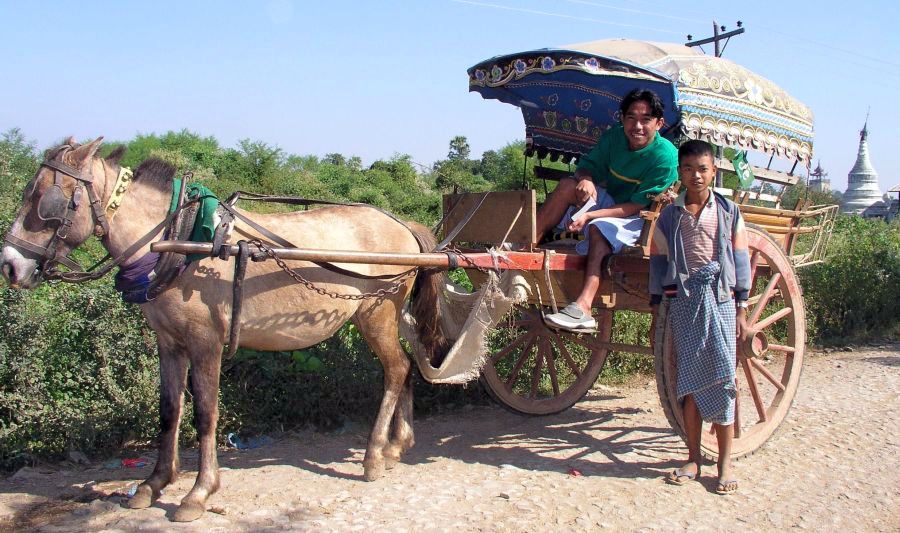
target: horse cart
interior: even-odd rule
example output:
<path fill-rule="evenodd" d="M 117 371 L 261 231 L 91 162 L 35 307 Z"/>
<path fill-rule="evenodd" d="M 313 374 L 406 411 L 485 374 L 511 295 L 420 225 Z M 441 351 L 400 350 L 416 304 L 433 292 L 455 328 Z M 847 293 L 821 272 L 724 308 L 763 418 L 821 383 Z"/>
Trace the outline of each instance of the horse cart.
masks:
<path fill-rule="evenodd" d="M 535 158 L 534 174 L 546 183 L 572 174 L 565 167 L 591 148 L 603 132 L 618 121 L 617 109 L 623 95 L 636 87 L 652 88 L 662 99 L 666 108 L 664 135 L 676 142 L 684 138 L 704 139 L 720 147 L 754 151 L 769 156 L 767 166 L 750 166 L 758 186 L 718 190 L 738 203 L 748 226 L 752 282 L 748 322 L 753 334 L 738 347 L 736 424 L 733 457 L 751 454 L 771 436 L 787 414 L 798 387 L 806 342 L 803 296 L 795 269 L 822 261 L 838 206 L 812 206 L 801 199 L 789 207 L 781 205 L 785 190 L 799 181 L 798 165 L 808 171 L 812 150 L 813 129 L 810 109 L 767 80 L 728 60 L 711 57 L 681 45 L 610 39 L 559 49 L 545 49 L 491 58 L 468 69 L 470 91 L 520 107 L 526 126 L 526 156 Z M 437 383 L 462 383 L 479 376 L 496 400 L 516 412 L 533 415 L 554 414 L 575 405 L 594 385 L 611 351 L 654 356 L 659 397 L 670 424 L 684 437 L 681 410 L 675 394 L 675 358 L 665 303 L 642 345 L 614 341 L 615 321 L 629 318 L 619 311 L 649 313 L 649 241 L 657 216 L 672 195 L 663 195 L 640 215 L 645 222 L 638 244 L 606 259 L 604 277 L 592 310 L 598 326 L 595 332 L 570 333 L 550 327 L 543 317 L 577 296 L 586 262 L 571 242 L 539 243 L 536 233 L 537 192 L 524 184 L 522 190 L 452 194 L 444 197 L 443 240 L 431 254 L 376 254 L 280 248 L 271 252 L 286 259 L 324 260 L 351 263 L 377 263 L 464 269 L 477 292 L 470 294 L 447 285 L 445 319 L 457 342 L 447 357 L 440 361 L 417 359 L 424 378 Z M 714 457 L 718 449 L 713 433 L 704 431 L 702 451 Z M 789 162 L 790 172 L 771 169 L 775 156 Z M 186 244 L 155 244 L 157 250 L 187 250 Z M 718 157 L 718 168 L 735 172 L 732 161 Z M 194 245 L 189 251 L 210 252 L 206 245 Z"/>

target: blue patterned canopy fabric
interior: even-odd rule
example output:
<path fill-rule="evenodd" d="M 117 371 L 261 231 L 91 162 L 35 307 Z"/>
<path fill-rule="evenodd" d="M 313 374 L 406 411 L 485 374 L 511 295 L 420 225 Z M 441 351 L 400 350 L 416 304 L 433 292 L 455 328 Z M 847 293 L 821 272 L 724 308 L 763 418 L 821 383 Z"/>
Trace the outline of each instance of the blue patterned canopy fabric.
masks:
<path fill-rule="evenodd" d="M 468 69 L 470 91 L 520 107 L 525 121 L 527 151 L 568 161 L 588 151 L 602 133 L 618 121 L 618 106 L 625 94 L 635 88 L 646 88 L 657 92 L 666 107 L 664 136 L 672 138 L 681 134 L 723 146 L 761 151 L 809 165 L 812 156 L 813 116 L 809 109 L 773 83 L 726 59 L 706 55 L 698 50 L 678 44 L 617 39 L 571 45 L 558 49 L 546 49 L 494 57 Z"/>

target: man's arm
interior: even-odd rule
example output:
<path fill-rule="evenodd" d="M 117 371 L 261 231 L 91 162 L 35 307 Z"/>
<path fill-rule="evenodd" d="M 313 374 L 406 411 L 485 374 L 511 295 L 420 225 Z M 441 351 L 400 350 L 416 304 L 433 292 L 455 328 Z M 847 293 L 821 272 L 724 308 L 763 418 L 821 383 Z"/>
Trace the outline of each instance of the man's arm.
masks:
<path fill-rule="evenodd" d="M 599 209 L 587 212 L 576 220 L 572 221 L 567 228 L 570 231 L 576 232 L 582 230 L 586 224 L 595 219 L 602 218 L 625 218 L 630 217 L 640 212 L 647 205 L 634 202 L 626 202 L 628 203 L 616 204 L 607 208 Z"/>

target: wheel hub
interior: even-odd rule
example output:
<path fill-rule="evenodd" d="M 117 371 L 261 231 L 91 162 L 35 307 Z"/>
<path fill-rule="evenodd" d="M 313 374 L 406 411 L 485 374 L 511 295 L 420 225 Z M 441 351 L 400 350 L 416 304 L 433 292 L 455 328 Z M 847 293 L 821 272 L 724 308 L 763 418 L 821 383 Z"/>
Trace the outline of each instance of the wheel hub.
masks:
<path fill-rule="evenodd" d="M 762 331 L 756 331 L 751 335 L 747 336 L 746 339 L 740 342 L 740 350 L 743 356 L 748 359 L 762 357 L 768 350 L 768 345 L 769 345 L 767 337 Z"/>

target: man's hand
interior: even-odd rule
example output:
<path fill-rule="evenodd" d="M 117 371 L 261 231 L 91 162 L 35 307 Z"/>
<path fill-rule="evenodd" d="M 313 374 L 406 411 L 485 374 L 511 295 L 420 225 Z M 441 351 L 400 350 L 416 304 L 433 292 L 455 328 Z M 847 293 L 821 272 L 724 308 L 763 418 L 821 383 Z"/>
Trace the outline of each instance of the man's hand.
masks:
<path fill-rule="evenodd" d="M 596 200 L 597 194 L 596 187 L 592 180 L 588 177 L 576 176 L 577 182 L 575 190 L 575 196 L 581 206 L 589 199 L 592 198 Z"/>
<path fill-rule="evenodd" d="M 589 215 L 591 213 L 585 213 L 577 219 L 570 222 L 567 227 L 567 230 L 573 232 L 581 232 L 584 228 L 587 223 L 590 222 L 591 218 Z"/>

